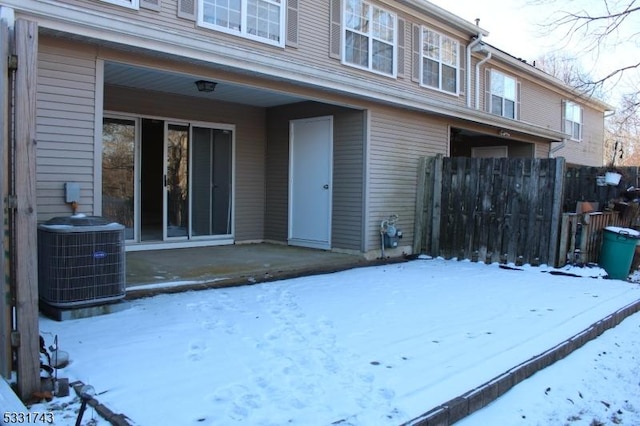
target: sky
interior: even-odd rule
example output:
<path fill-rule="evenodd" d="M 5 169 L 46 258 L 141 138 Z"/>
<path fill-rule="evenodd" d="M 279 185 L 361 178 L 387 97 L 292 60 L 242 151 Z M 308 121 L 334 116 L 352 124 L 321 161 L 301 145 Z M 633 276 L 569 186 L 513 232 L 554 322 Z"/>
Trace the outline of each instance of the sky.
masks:
<path fill-rule="evenodd" d="M 526 0 L 460 0 L 453 2 L 449 0 L 428 0 L 433 3 L 448 11 L 453 13 L 474 24 L 476 19 L 480 19 L 479 26 L 483 29 L 488 31 L 490 35 L 486 38 L 487 42 L 508 53 L 531 62 L 538 56 L 546 51 L 548 46 L 539 36 L 539 30 L 537 23 L 543 20 L 546 13 L 537 7 L 526 6 Z"/>
<path fill-rule="evenodd" d="M 548 28 L 543 25 L 550 22 L 563 11 L 572 11 L 587 10 L 592 16 L 603 12 L 602 7 L 604 0 L 537 0 L 538 4 L 534 4 L 534 0 L 428 0 L 472 23 L 479 17 L 481 27 L 489 32 L 486 41 L 496 47 L 530 63 L 550 52 L 563 52 L 579 60 L 583 70 L 594 78 L 600 78 L 617 69 L 640 61 L 640 42 L 637 30 L 640 26 L 640 12 L 635 12 L 618 31 L 607 38 L 607 44 L 597 51 L 588 51 L 594 44 L 593 40 L 582 34 L 572 39 L 565 38 L 566 31 L 549 33 Z M 638 84 L 640 72 L 631 73 L 614 88 L 608 86 L 605 95 L 612 97 L 604 101 L 615 103 L 616 93 L 630 91 L 640 91 Z M 610 0 L 609 5 L 628 4 L 631 0 Z M 592 26 L 588 31 L 592 34 L 596 31 L 596 27 Z"/>
<path fill-rule="evenodd" d="M 57 340 L 58 348 L 68 356 L 69 364 L 56 370 L 56 376 L 73 382 L 79 380 L 94 387 L 98 401 L 115 412 L 128 416 L 134 425 L 207 425 L 396 426 L 417 417 L 431 408 L 471 390 L 588 328 L 592 324 L 640 299 L 640 285 L 632 282 L 604 279 L 602 268 L 565 268 L 560 271 L 578 276 L 551 274 L 548 267 L 501 268 L 497 265 L 424 257 L 412 261 L 238 287 L 167 294 L 129 301 L 128 309 L 97 317 L 58 322 L 41 316 L 39 328 L 47 346 Z M 585 426 L 595 419 L 625 425 L 640 425 L 640 392 L 637 357 L 640 346 L 640 314 L 635 314 L 606 336 L 575 352 L 576 356 L 540 379 L 531 378 L 512 390 L 518 394 L 500 405 L 499 401 L 472 416 L 491 416 L 492 421 L 476 420 L 465 424 L 537 425 L 562 424 L 565 419 L 581 417 Z M 80 400 L 73 394 L 30 407 L 33 412 L 52 411 L 56 425 L 74 425 Z M 82 425 L 107 425 L 91 408 L 84 415 Z"/>

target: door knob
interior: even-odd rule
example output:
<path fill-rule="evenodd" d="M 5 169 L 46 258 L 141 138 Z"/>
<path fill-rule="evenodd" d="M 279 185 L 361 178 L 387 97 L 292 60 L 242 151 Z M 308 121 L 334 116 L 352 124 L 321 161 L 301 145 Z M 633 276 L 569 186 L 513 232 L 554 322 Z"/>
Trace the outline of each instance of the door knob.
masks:
<path fill-rule="evenodd" d="M 325 189 L 329 189 L 329 185 L 327 184 L 326 184 L 322 187 Z"/>

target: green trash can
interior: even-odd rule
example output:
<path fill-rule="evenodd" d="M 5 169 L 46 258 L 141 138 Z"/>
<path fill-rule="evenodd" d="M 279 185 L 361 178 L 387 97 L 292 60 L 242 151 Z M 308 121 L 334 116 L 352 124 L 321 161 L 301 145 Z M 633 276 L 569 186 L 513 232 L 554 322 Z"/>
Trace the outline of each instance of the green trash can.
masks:
<path fill-rule="evenodd" d="M 634 230 L 629 228 L 624 228 L 609 226 L 604 229 L 603 234 L 603 242 L 600 253 L 599 264 L 607 273 L 609 278 L 626 280 L 628 278 L 635 251 L 635 248 L 640 237 L 640 232 Z"/>

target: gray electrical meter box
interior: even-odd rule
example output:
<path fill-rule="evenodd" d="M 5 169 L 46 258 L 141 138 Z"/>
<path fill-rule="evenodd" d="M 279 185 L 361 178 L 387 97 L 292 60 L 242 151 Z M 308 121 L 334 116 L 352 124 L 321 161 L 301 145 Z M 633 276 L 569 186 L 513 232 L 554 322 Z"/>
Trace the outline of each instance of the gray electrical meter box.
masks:
<path fill-rule="evenodd" d="M 80 184 L 73 182 L 65 182 L 65 202 L 70 203 L 74 202 L 79 203 L 80 199 Z"/>

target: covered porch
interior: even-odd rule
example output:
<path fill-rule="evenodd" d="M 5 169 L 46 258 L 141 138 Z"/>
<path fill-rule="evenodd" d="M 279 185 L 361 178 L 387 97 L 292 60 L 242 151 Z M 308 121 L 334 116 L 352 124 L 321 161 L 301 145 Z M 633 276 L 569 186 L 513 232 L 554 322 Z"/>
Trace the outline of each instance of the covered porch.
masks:
<path fill-rule="evenodd" d="M 38 184 L 48 190 L 37 192 L 39 222 L 74 212 L 104 217 L 124 225 L 128 251 L 137 251 L 254 243 L 269 241 L 314 248 L 364 253 L 366 109 L 349 103 L 350 99 L 224 67 L 214 63 L 188 62 L 177 56 L 159 57 L 151 52 L 131 52 L 118 46 L 103 46 L 94 40 L 73 40 L 63 33 L 43 31 L 39 41 L 39 71 L 52 76 L 38 81 L 38 93 L 55 93 L 49 102 L 38 102 L 38 122 L 49 124 L 38 128 Z M 77 92 L 86 97 L 87 103 L 76 107 Z M 200 89 L 196 83 L 210 83 L 210 88 Z M 65 78 L 60 77 L 60 69 L 66 70 Z M 59 109 L 66 109 L 61 119 Z M 77 188 L 71 195 L 67 188 Z"/>

